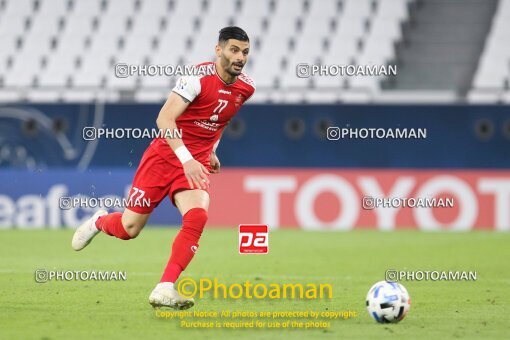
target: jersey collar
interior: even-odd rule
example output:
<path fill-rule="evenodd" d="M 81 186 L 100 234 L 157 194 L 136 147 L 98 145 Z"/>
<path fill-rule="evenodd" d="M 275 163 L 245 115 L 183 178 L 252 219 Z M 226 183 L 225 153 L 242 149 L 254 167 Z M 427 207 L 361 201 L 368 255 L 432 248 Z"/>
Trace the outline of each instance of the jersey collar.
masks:
<path fill-rule="evenodd" d="M 238 80 L 238 76 L 236 76 L 236 78 L 234 82 L 230 83 L 226 83 L 219 75 L 216 68 L 216 63 L 214 63 L 214 68 L 215 74 L 220 81 L 225 85 L 228 86 L 234 85 Z"/>

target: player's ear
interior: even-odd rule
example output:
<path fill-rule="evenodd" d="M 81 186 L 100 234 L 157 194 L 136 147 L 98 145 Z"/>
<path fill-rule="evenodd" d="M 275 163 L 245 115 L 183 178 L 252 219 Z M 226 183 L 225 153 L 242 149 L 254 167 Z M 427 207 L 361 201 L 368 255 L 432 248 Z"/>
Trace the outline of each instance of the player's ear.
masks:
<path fill-rule="evenodd" d="M 217 44 L 215 48 L 215 51 L 216 57 L 219 57 L 217 58 L 221 57 L 222 46 L 221 48 L 220 44 Z"/>

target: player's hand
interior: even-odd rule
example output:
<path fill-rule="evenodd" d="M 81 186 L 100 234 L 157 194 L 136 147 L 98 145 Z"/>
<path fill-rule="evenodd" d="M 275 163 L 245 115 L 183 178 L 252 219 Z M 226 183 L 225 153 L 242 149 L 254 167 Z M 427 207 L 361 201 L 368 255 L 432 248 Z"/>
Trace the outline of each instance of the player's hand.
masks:
<path fill-rule="evenodd" d="M 212 168 L 212 173 L 215 174 L 219 173 L 220 171 L 221 164 L 215 152 L 212 152 L 210 158 L 210 164 Z"/>
<path fill-rule="evenodd" d="M 188 181 L 189 185 L 191 189 L 207 189 L 210 183 L 208 177 L 209 172 L 201 163 L 194 159 L 191 159 L 183 164 L 184 173 Z"/>

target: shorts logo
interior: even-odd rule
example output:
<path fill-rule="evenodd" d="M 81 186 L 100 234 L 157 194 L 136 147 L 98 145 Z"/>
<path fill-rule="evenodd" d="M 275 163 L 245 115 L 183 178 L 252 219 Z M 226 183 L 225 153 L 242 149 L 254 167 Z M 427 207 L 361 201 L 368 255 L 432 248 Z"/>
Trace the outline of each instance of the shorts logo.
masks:
<path fill-rule="evenodd" d="M 215 114 L 210 117 L 210 121 L 213 121 L 214 122 L 218 121 L 219 116 L 216 114 Z"/>
<path fill-rule="evenodd" d="M 196 252 L 198 248 L 197 246 L 193 245 L 194 246 L 190 246 L 192 247 L 190 248 L 193 253 L 197 253 Z"/>
<path fill-rule="evenodd" d="M 269 241 L 268 232 L 268 225 L 246 224 L 240 224 L 239 227 L 239 254 L 267 254 L 269 249 L 268 245 Z"/>

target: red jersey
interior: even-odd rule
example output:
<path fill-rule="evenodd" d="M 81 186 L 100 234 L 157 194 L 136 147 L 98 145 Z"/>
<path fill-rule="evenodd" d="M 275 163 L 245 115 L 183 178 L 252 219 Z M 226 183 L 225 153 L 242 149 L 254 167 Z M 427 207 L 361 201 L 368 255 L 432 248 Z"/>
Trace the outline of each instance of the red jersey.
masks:
<path fill-rule="evenodd" d="M 199 75 L 187 76 L 180 77 L 172 91 L 191 101 L 186 109 L 176 120 L 177 128 L 181 130 L 184 144 L 196 160 L 200 162 L 210 170 L 210 155 L 214 145 L 221 136 L 221 132 L 240 108 L 253 94 L 255 90 L 255 85 L 252 79 L 242 72 L 234 83 L 228 84 L 223 81 L 217 73 L 214 62 L 207 62 L 196 66 L 200 69 Z M 151 145 L 159 155 L 178 168 L 183 166 L 169 145 L 165 138 L 157 138 L 152 141 Z"/>

